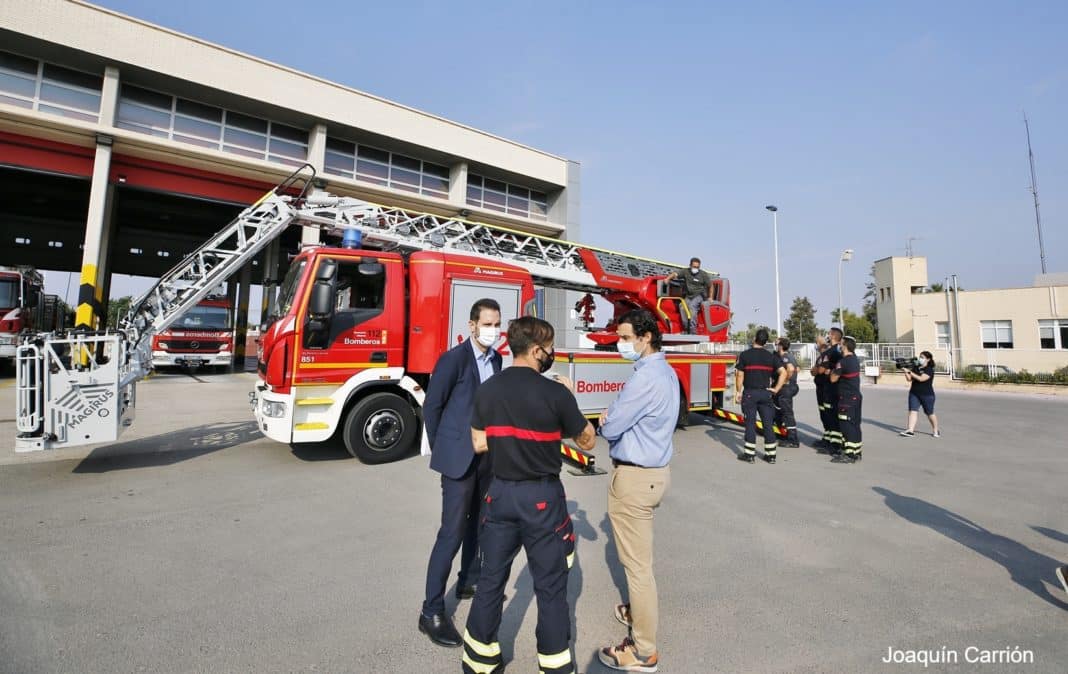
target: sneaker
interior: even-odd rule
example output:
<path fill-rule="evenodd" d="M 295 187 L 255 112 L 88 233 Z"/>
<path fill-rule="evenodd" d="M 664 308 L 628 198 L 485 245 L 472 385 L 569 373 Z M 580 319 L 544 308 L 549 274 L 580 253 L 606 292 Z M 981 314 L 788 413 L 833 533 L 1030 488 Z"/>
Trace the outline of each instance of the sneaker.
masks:
<path fill-rule="evenodd" d="M 1057 568 L 1055 573 L 1064 588 L 1066 593 L 1068 593 L 1068 565 L 1064 565 Z"/>
<path fill-rule="evenodd" d="M 629 628 L 632 627 L 632 620 L 629 603 L 627 604 L 618 604 L 615 608 L 614 614 L 617 621 Z"/>
<path fill-rule="evenodd" d="M 914 431 L 908 430 L 907 429 L 900 432 L 898 436 L 905 437 L 914 437 Z"/>
<path fill-rule="evenodd" d="M 598 652 L 598 657 L 602 664 L 614 670 L 636 672 L 658 672 L 658 657 L 656 653 L 644 658 L 637 654 L 633 641 L 626 637 L 620 645 L 601 648 Z"/>
<path fill-rule="evenodd" d="M 937 438 L 941 438 L 941 436 L 940 432 L 936 431 L 934 433 L 933 431 L 932 437 Z"/>

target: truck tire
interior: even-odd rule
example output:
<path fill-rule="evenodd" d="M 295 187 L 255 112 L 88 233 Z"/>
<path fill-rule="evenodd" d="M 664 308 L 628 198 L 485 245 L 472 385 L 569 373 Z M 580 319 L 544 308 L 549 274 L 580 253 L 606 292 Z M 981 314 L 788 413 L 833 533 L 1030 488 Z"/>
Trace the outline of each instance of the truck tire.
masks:
<path fill-rule="evenodd" d="M 377 464 L 395 461 L 407 455 L 414 447 L 420 430 L 416 415 L 409 402 L 394 393 L 381 392 L 370 395 L 356 403 L 348 412 L 343 428 L 343 439 L 347 450 L 354 457 L 367 464 Z"/>

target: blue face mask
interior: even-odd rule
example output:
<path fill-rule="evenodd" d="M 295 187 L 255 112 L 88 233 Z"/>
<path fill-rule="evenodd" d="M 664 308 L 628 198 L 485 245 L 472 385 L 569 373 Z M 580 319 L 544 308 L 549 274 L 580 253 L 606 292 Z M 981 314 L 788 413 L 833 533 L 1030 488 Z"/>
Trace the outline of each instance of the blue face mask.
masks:
<path fill-rule="evenodd" d="M 634 342 L 627 342 L 619 341 L 617 344 L 617 349 L 621 356 L 627 360 L 631 361 L 635 361 L 641 358 L 640 353 L 635 350 Z"/>

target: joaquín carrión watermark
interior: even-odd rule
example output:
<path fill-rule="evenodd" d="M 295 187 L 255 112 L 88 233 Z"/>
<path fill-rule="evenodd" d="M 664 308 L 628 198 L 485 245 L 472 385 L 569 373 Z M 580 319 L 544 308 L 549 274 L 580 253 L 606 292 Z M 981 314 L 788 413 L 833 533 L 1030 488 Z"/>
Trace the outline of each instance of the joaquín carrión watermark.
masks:
<path fill-rule="evenodd" d="M 889 646 L 885 655 L 881 659 L 884 664 L 920 664 L 924 666 L 946 664 L 1027 664 L 1035 662 L 1034 652 L 1017 646 L 993 649 L 969 646 L 962 651 L 944 646 L 936 649 L 900 649 Z"/>

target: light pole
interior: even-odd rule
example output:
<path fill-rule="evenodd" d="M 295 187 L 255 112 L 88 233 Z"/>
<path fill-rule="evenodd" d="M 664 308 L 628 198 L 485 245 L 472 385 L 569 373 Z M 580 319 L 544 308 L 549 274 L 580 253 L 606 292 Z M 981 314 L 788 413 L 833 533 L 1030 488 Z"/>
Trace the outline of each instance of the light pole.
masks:
<path fill-rule="evenodd" d="M 839 301 L 839 325 L 844 335 L 844 317 L 842 297 L 842 263 L 847 262 L 851 260 L 854 252 L 853 249 L 846 249 L 841 254 L 838 267 L 838 279 Z"/>
<path fill-rule="evenodd" d="M 773 217 L 774 249 L 775 282 L 776 296 L 776 322 L 777 336 L 782 337 L 781 314 L 779 268 L 778 249 L 777 207 L 774 205 L 768 205 L 764 208 L 772 213 Z"/>

